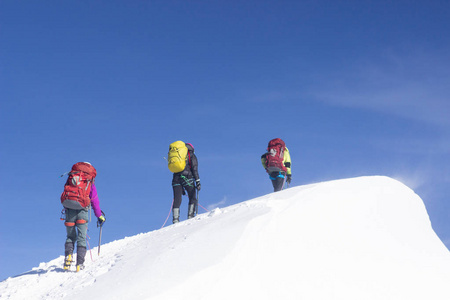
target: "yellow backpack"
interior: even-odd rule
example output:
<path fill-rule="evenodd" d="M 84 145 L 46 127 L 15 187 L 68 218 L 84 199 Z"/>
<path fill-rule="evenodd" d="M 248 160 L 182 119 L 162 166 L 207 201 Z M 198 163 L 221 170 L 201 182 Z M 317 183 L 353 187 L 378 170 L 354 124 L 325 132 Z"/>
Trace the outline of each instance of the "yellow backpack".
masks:
<path fill-rule="evenodd" d="M 180 172 L 184 170 L 186 166 L 187 157 L 188 153 L 188 148 L 187 148 L 185 143 L 181 141 L 177 141 L 169 145 L 168 160 L 168 167 L 171 172 L 176 173 Z"/>

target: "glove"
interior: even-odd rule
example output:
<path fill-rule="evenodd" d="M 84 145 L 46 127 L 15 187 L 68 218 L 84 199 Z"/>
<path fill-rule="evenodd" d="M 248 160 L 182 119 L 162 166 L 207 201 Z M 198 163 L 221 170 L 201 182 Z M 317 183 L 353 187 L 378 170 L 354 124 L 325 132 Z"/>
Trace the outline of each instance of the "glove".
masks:
<path fill-rule="evenodd" d="M 200 179 L 197 179 L 196 182 L 196 188 L 199 192 L 201 188 Z"/>
<path fill-rule="evenodd" d="M 287 177 L 287 183 L 290 184 L 291 182 L 291 176 L 292 178 L 291 174 L 288 174 Z"/>
<path fill-rule="evenodd" d="M 100 215 L 102 216 L 98 217 L 97 226 L 102 226 L 103 224 L 106 220 L 104 215 Z"/>

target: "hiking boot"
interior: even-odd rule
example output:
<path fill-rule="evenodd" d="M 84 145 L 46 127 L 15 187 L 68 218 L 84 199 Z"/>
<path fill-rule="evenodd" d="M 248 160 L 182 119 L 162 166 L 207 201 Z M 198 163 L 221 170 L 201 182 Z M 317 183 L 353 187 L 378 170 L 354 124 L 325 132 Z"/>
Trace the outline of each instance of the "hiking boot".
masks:
<path fill-rule="evenodd" d="M 195 204 L 189 204 L 188 209 L 188 219 L 194 218 L 195 216 Z"/>
<path fill-rule="evenodd" d="M 80 264 L 76 266 L 76 272 L 78 272 L 84 269 L 85 268 L 84 264 Z"/>
<path fill-rule="evenodd" d="M 86 251 L 86 247 L 80 246 L 78 247 L 77 248 L 77 259 L 76 264 L 79 265 L 83 265 L 85 261 Z"/>
<path fill-rule="evenodd" d="M 70 254 L 65 257 L 65 259 L 63 269 L 65 270 L 69 270 L 71 265 L 73 261 L 72 258 L 72 254 Z"/>
<path fill-rule="evenodd" d="M 173 208 L 173 213 L 172 211 L 173 217 L 173 224 L 178 223 L 179 221 L 179 215 L 180 209 L 178 208 Z"/>

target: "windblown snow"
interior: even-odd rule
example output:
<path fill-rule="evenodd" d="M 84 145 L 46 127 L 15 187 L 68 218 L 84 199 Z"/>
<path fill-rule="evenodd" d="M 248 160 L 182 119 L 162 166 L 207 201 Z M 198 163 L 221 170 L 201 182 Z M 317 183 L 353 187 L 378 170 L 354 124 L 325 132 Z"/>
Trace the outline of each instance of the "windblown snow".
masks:
<path fill-rule="evenodd" d="M 199 215 L 195 218 L 151 232 L 125 238 L 102 246 L 101 255 L 97 257 L 97 249 L 93 249 L 93 262 L 88 254 L 86 258 L 86 269 L 79 273 L 62 271 L 63 255 L 28 272 L 0 282 L 0 299 L 216 299 L 319 299 L 372 300 L 450 299 L 450 254 L 433 230 L 423 202 L 413 191 L 401 183 L 388 177 L 374 176 L 340 180 L 295 187 Z"/>

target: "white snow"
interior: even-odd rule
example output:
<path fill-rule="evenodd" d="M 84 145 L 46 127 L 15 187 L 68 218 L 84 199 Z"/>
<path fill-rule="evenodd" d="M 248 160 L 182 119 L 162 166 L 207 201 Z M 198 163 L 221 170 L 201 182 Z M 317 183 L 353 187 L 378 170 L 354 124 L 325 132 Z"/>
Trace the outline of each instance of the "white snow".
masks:
<path fill-rule="evenodd" d="M 215 299 L 318 299 L 373 300 L 450 299 L 450 253 L 434 232 L 422 200 L 410 189 L 401 183 L 388 177 L 372 176 L 326 182 L 291 188 L 228 207 L 214 210 L 186 221 L 147 233 L 125 238 L 102 246 L 101 255 L 97 257 L 97 248 L 92 249 L 93 262 L 88 251 L 86 259 L 86 269 L 80 273 L 62 271 L 63 255 L 28 272 L 8 279 L 0 283 L 0 299 Z"/>

